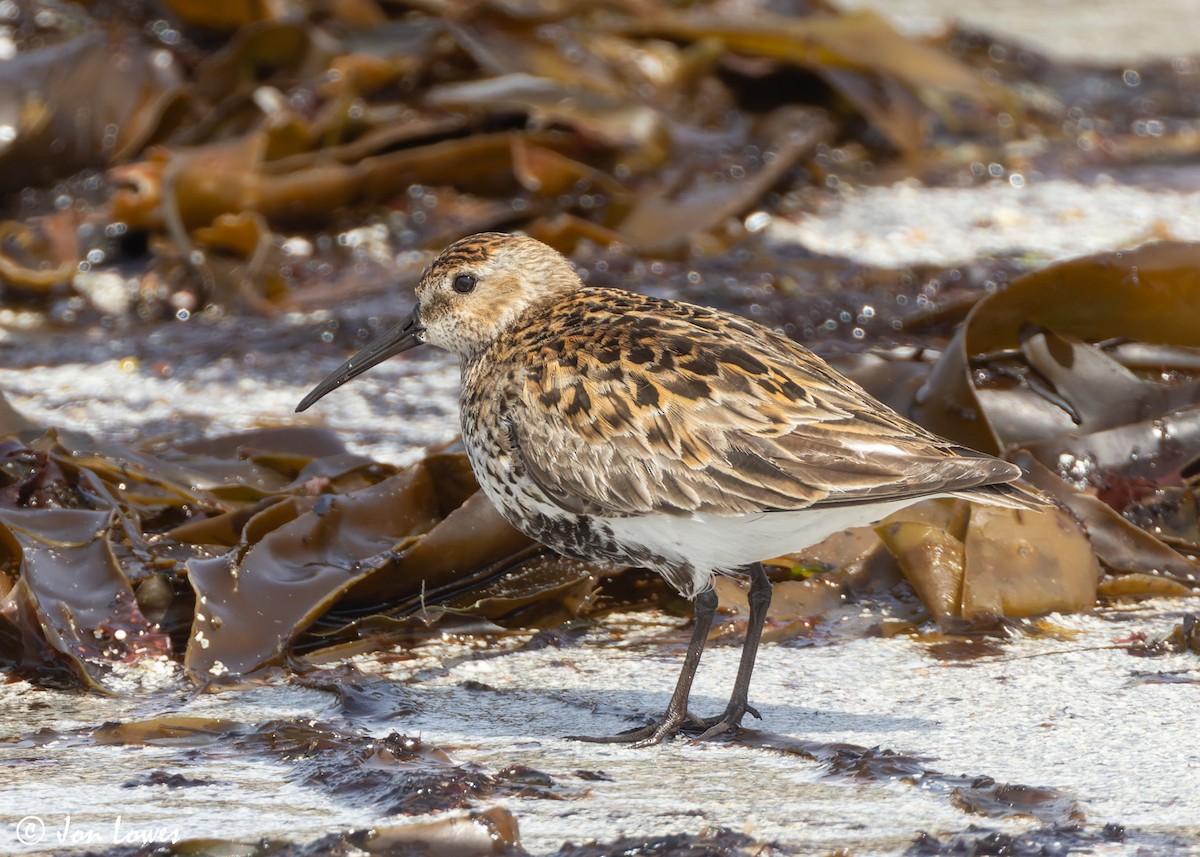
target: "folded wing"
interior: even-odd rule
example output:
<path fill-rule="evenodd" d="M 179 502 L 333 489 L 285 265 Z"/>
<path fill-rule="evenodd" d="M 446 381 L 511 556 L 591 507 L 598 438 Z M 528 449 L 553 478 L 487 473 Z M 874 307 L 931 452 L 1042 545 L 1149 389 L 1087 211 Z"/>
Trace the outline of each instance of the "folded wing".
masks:
<path fill-rule="evenodd" d="M 555 503 L 571 512 L 616 516 L 656 513 L 733 515 L 949 493 L 1014 480 L 1021 472 L 1014 465 L 952 445 L 891 411 L 794 342 L 771 331 L 717 311 L 623 294 L 624 303 L 646 310 L 601 319 L 581 313 L 579 321 L 523 340 L 523 365 L 535 367 L 512 379 L 511 437 L 529 476 Z"/>

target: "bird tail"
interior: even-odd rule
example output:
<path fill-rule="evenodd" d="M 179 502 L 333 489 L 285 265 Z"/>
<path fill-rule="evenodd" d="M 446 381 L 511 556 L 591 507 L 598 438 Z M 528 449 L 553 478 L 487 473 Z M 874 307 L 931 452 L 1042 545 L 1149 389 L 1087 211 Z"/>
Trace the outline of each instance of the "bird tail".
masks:
<path fill-rule="evenodd" d="M 952 492 L 951 496 L 982 504 L 1014 509 L 1041 511 L 1048 507 L 1057 507 L 1057 503 L 1047 495 L 1029 486 L 1010 482 L 998 483 Z"/>

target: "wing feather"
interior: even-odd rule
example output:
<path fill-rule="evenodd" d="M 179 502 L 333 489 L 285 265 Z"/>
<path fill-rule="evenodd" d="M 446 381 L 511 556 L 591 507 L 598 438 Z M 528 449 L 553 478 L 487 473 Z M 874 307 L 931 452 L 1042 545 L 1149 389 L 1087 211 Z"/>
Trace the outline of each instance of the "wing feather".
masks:
<path fill-rule="evenodd" d="M 772 331 L 714 310 L 644 297 L 630 314 L 604 313 L 605 290 L 583 289 L 576 299 L 584 305 L 570 323 L 530 325 L 509 349 L 507 366 L 539 367 L 512 375 L 510 419 L 518 455 L 530 479 L 555 503 L 571 512 L 620 516 L 655 513 L 731 515 L 955 492 L 1014 479 L 1020 472 L 1014 465 L 954 446 L 886 408 L 799 345 Z"/>

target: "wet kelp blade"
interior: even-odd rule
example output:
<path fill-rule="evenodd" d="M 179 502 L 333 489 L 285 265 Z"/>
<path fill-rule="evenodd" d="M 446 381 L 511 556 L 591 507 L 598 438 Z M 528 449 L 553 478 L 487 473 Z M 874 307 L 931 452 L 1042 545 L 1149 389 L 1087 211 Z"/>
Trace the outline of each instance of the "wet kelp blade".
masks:
<path fill-rule="evenodd" d="M 761 126 L 746 149 L 756 153 L 752 163 L 732 164 L 746 176 L 736 183 L 725 180 L 725 174 L 699 170 L 678 188 L 675 182 L 666 188 L 644 191 L 637 196 L 618 228 L 622 242 L 648 253 L 671 253 L 679 250 L 686 241 L 711 230 L 729 219 L 745 213 L 800 160 L 810 156 L 820 144 L 829 143 L 834 129 L 821 111 L 792 110 L 780 110 Z"/>
<path fill-rule="evenodd" d="M 1200 568 L 1194 560 L 1173 549 L 1156 536 L 1137 527 L 1098 497 L 1078 490 L 1027 452 L 1019 451 L 1012 459 L 1024 469 L 1030 483 L 1054 497 L 1074 514 L 1086 529 L 1093 549 L 1106 568 L 1114 573 L 1130 573 L 1169 578 L 1183 585 L 1194 587 L 1200 584 Z"/>
<path fill-rule="evenodd" d="M 1071 517 L 1052 507 L 1039 511 L 1005 509 L 948 500 L 931 500 L 892 514 L 875 528 L 936 620 L 943 623 L 999 616 L 1034 616 L 1056 611 L 1073 612 L 1088 611 L 1094 605 L 1100 570 L 1084 530 Z"/>
<path fill-rule="evenodd" d="M 973 308 L 918 395 L 913 410 L 923 425 L 978 449 L 999 452 L 1010 442 L 1021 442 L 1021 436 L 1000 437 L 971 380 L 971 361 L 977 356 L 1021 348 L 1023 332 L 1033 327 L 1094 342 L 1122 338 L 1162 345 L 1200 347 L 1200 329 L 1188 322 L 1200 308 L 1200 245 L 1166 242 L 1144 246 L 1136 250 L 1085 257 L 1058 263 L 1013 281 L 1007 288 L 982 298 Z"/>
<path fill-rule="evenodd" d="M 27 624 L 34 615 L 47 644 L 63 659 L 72 664 L 80 676 L 95 687 L 103 687 L 113 664 L 149 654 L 164 655 L 170 652 L 169 639 L 143 617 L 130 584 L 117 563 L 109 542 L 113 512 L 76 509 L 0 509 L 0 538 L 8 561 L 19 567 L 19 579 L 0 603 L 0 617 L 23 628 L 22 651 L 8 654 L 33 666 L 42 660 L 41 640 Z"/>
<path fill-rule="evenodd" d="M 1189 319 L 1200 310 L 1200 245 L 1166 242 L 1128 251 L 1069 260 L 1018 279 L 1007 288 L 979 300 L 914 398 L 912 413 L 924 425 L 978 449 L 1010 454 L 1030 472 L 1034 482 L 1072 509 L 1086 527 L 1094 549 L 1108 570 L 1164 574 L 1191 586 L 1200 579 L 1195 551 L 1187 550 L 1195 536 L 1186 515 L 1173 511 L 1195 508 L 1197 485 L 1188 479 L 1200 457 L 1192 441 L 1199 428 L 1200 387 L 1192 366 L 1200 335 Z M 1105 350 L 1092 343 L 1124 342 L 1131 338 L 1152 348 L 1155 365 L 1132 368 L 1119 361 L 1120 346 Z M 1154 520 L 1155 535 L 1139 529 L 1130 521 L 1140 515 Z"/>
<path fill-rule="evenodd" d="M 831 85 L 901 151 L 916 152 L 922 146 L 927 109 L 921 97 L 932 89 L 981 103 L 987 100 L 989 86 L 972 70 L 950 55 L 902 37 L 881 16 L 872 12 L 800 18 L 756 14 L 754 22 L 725 19 L 700 12 L 691 14 L 658 11 L 628 25 L 626 31 L 697 41 L 712 39 L 736 53 L 797 65 L 825 76 Z"/>
<path fill-rule="evenodd" d="M 1085 821 L 1084 812 L 1073 796 L 1055 788 L 1002 783 L 989 776 L 947 775 L 932 768 L 926 758 L 879 747 L 869 748 L 847 743 L 823 742 L 780 735 L 763 730 L 742 729 L 736 740 L 739 745 L 796 756 L 819 763 L 828 776 L 852 778 L 857 781 L 874 782 L 902 781 L 935 794 L 968 811 L 992 818 L 1030 817 L 1049 824 L 1067 824 Z"/>
<path fill-rule="evenodd" d="M 247 522 L 244 541 L 222 557 L 189 562 L 188 576 L 196 591 L 198 607 L 185 662 L 190 672 L 201 677 L 248 673 L 268 663 L 278 663 L 294 634 L 316 620 L 345 590 L 390 564 L 394 554 L 407 540 L 431 529 L 437 520 L 433 486 L 426 471 L 418 466 L 355 494 L 295 500 L 285 512 L 278 503 L 259 514 L 272 516 L 271 524 L 257 529 L 255 518 Z"/>
<path fill-rule="evenodd" d="M 838 14 L 825 7 L 746 19 L 710 2 L 680 12 L 661 7 L 489 4 L 478 16 L 463 16 L 450 7 L 403 8 L 356 2 L 279 18 L 265 7 L 175 2 L 181 17 L 169 39 L 145 42 L 139 20 L 110 22 L 83 6 L 38 27 L 38 38 L 15 38 L 16 51 L 0 78 L 0 105 L 17 118 L 2 159 L 34 167 L 7 173 L 47 187 L 82 168 L 108 168 L 67 209 L 11 225 L 12 235 L 54 235 L 54 241 L 27 241 L 29 253 L 0 253 L 0 268 L 50 301 L 96 248 L 118 257 L 129 250 L 120 239 L 96 247 L 81 235 L 137 236 L 150 287 L 128 301 L 138 311 L 170 318 L 173 297 L 193 311 L 210 304 L 264 313 L 285 302 L 318 303 L 317 294 L 296 295 L 305 282 L 272 232 L 328 227 L 331 212 L 349 209 L 354 220 L 416 205 L 406 227 L 387 236 L 394 252 L 431 248 L 461 234 L 499 225 L 546 231 L 553 222 L 574 223 L 593 240 L 626 244 L 650 228 L 637 246 L 678 252 L 682 237 L 707 248 L 727 242 L 730 222 L 757 205 L 777 209 L 769 191 L 781 183 L 807 184 L 808 144 L 795 152 L 771 129 L 797 113 L 811 113 L 824 130 L 808 143 L 850 144 L 863 162 L 903 152 L 918 162 L 928 129 L 985 127 L 1000 110 L 1015 112 L 1021 101 L 945 49 L 903 36 L 876 14 Z M 803 87 L 755 79 L 782 68 L 806 79 Z M 329 277 L 322 273 L 319 293 L 329 300 Z"/>
<path fill-rule="evenodd" d="M 475 485 L 462 456 L 435 455 L 377 484 L 345 493 L 283 499 L 263 509 L 245 521 L 238 543 L 221 556 L 190 561 L 187 572 L 197 595 L 197 610 L 185 661 L 189 671 L 201 681 L 282 664 L 300 634 L 311 628 L 304 650 L 354 640 L 369 623 L 363 617 L 403 615 L 419 610 L 428 620 L 447 612 L 493 619 L 542 616 L 570 617 L 583 601 L 594 577 L 590 566 L 556 559 L 539 560 L 528 539 L 503 520 Z"/>
<path fill-rule="evenodd" d="M 7 193 L 31 186 L 46 185 L 79 169 L 101 167 L 136 154 L 164 128 L 174 126 L 188 99 L 182 65 L 170 53 L 155 49 L 146 41 L 127 37 L 120 27 L 98 28 L 83 7 L 63 7 L 60 14 L 66 32 L 57 35 L 49 32 L 0 64 L 0 104 L 16 121 L 8 127 L 12 137 L 0 153 L 0 190 Z"/>
<path fill-rule="evenodd" d="M 65 667 L 91 683 L 103 683 L 113 663 L 171 653 L 171 633 L 190 673 L 202 682 L 282 664 L 306 628 L 305 651 L 341 645 L 367 629 L 374 640 L 388 615 L 462 616 L 467 624 L 502 630 L 487 620 L 559 622 L 578 614 L 596 580 L 591 566 L 546 555 L 504 521 L 481 493 L 463 455 L 439 453 L 402 471 L 349 454 L 326 429 L 273 429 L 161 448 L 158 455 L 92 439 L 83 433 L 43 431 L 9 408 L 9 438 L 0 445 L 0 616 L 0 658 L 45 674 Z"/>

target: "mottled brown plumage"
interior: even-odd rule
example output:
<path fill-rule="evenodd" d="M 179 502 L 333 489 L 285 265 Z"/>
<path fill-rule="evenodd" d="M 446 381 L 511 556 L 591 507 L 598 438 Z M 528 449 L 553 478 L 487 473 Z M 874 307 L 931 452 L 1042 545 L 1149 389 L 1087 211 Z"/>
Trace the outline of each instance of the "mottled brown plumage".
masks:
<path fill-rule="evenodd" d="M 804 547 L 848 526 L 870 523 L 923 496 L 954 496 L 1023 509 L 1037 504 L 1031 496 L 1007 484 L 1020 474 L 1014 465 L 955 446 L 891 411 L 794 341 L 759 325 L 716 310 L 615 290 L 584 287 L 566 259 L 534 239 L 488 232 L 453 243 L 430 265 L 417 288 L 418 305 L 412 316 L 336 371 L 301 403 L 301 409 L 379 360 L 424 341 L 452 351 L 462 358 L 461 420 L 464 441 L 482 488 L 513 525 L 563 554 L 644 565 L 660 572 L 685 594 L 697 598 L 697 632 L 666 718 L 631 737 L 649 743 L 672 735 L 687 721 L 687 694 L 714 604 L 711 575 L 747 566 L 752 578 L 752 618 L 742 665 L 726 715 L 703 724 L 713 733 L 736 727 L 746 709 L 746 689 L 770 590 L 758 561 Z"/>

